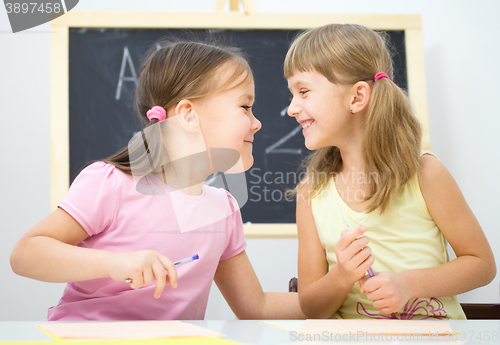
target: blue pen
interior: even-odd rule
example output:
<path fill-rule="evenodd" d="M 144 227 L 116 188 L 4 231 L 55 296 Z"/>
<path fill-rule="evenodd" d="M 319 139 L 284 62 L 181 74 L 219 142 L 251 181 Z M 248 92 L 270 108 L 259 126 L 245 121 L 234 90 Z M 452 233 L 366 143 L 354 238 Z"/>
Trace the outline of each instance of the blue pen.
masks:
<path fill-rule="evenodd" d="M 184 258 L 184 259 L 179 260 L 175 262 L 174 263 L 175 266 L 181 265 L 195 260 L 199 259 L 198 253 L 193 256 Z"/>
<path fill-rule="evenodd" d="M 200 258 L 198 254 L 195 254 L 195 255 L 188 257 L 182 259 L 175 262 L 174 263 L 175 266 L 177 266 L 194 261 Z M 132 283 L 132 279 L 128 278 L 125 281 L 125 282 L 130 283 Z"/>

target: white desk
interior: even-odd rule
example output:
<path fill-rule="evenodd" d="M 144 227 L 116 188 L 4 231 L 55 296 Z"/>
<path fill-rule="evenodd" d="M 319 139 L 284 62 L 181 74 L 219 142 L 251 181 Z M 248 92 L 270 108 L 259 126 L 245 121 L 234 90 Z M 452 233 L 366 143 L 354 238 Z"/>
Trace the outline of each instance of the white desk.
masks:
<path fill-rule="evenodd" d="M 348 342 L 342 341 L 324 341 L 316 342 L 303 340 L 299 341 L 297 336 L 289 331 L 264 324 L 258 321 L 236 320 L 229 321 L 219 320 L 209 320 L 205 321 L 185 321 L 197 326 L 203 327 L 220 332 L 226 335 L 225 339 L 235 341 L 243 344 L 262 345 L 301 344 L 329 344 L 337 343 L 352 344 L 354 343 L 365 344 L 371 343 L 366 341 L 352 341 Z M 417 341 L 421 345 L 447 344 L 500 345 L 500 320 L 471 320 L 469 321 L 451 321 L 450 323 L 454 331 L 460 331 L 466 335 L 466 342 L 455 342 L 441 338 L 439 341 Z M 52 339 L 35 327 L 36 324 L 46 323 L 46 321 L 0 321 L 0 343 L 6 341 L 50 341 Z M 392 341 L 378 341 L 370 342 L 373 344 L 393 344 L 418 343 L 416 342 L 393 339 Z M 299 329 L 303 321 L 297 320 L 289 323 Z M 193 344 L 196 344 L 196 338 L 193 338 Z M 497 338 L 492 338 L 495 331 Z M 335 319 L 330 321 L 335 323 Z M 485 339 L 489 336 L 489 340 Z"/>

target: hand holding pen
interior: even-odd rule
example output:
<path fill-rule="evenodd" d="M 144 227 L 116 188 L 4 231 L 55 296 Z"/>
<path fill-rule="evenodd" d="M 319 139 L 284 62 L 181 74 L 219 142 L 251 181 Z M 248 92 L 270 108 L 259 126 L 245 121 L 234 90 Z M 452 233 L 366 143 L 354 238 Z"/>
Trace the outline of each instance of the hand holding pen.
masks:
<path fill-rule="evenodd" d="M 367 272 L 370 277 L 374 277 L 374 273 L 371 267 L 369 268 L 368 268 Z M 347 229 L 349 231 L 352 229 L 348 226 Z"/>
<path fill-rule="evenodd" d="M 351 229 L 347 221 L 346 216 L 344 212 L 341 212 L 342 217 L 345 222 L 346 222 L 347 226 L 347 230 L 350 231 Z M 371 267 L 370 266 L 367 270 L 368 275 L 371 277 L 375 276 L 374 275 L 374 273 Z M 367 215 L 366 213 L 361 219 L 358 224 L 360 223 L 364 220 Z M 366 229 L 367 228 L 363 227 L 365 230 L 366 232 Z"/>
<path fill-rule="evenodd" d="M 353 284 L 363 278 L 368 270 L 374 262 L 374 258 L 371 254 L 371 249 L 367 246 L 369 241 L 367 237 L 361 236 L 366 232 L 366 227 L 359 227 L 349 231 L 344 229 L 339 240 L 334 248 L 337 259 L 338 266 L 342 276 L 346 278 L 347 282 Z"/>
<path fill-rule="evenodd" d="M 174 263 L 168 258 L 155 251 L 147 250 L 134 252 L 114 253 L 108 263 L 108 276 L 114 280 L 127 282 L 133 289 L 137 289 L 155 283 L 154 297 L 159 298 L 166 285 L 170 285 L 176 289 L 178 277 L 175 266 L 195 260 L 199 257 L 196 255 L 180 260 Z"/>
<path fill-rule="evenodd" d="M 178 266 L 186 263 L 191 262 L 195 260 L 199 259 L 199 258 L 198 254 L 195 254 L 195 255 L 179 260 L 175 262 L 174 261 L 174 266 Z M 130 278 L 127 278 L 126 280 L 125 278 L 125 282 L 129 283 L 129 284 L 133 282 L 134 281 Z"/>

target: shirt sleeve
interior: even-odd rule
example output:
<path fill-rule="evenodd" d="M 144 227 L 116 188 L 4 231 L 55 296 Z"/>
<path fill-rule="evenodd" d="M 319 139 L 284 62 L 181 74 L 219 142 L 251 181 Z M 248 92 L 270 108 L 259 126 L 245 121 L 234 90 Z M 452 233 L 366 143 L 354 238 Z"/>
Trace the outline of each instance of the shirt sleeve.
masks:
<path fill-rule="evenodd" d="M 115 217 L 117 207 L 118 195 L 117 181 L 114 175 L 115 166 L 101 162 L 97 162 L 92 164 L 83 170 L 74 180 L 66 196 L 57 206 L 61 208 L 73 217 L 85 230 L 90 236 L 95 235 L 109 228 Z"/>
<path fill-rule="evenodd" d="M 226 191 L 228 197 L 229 203 L 231 210 L 231 215 L 227 219 L 228 242 L 225 250 L 221 257 L 221 261 L 228 259 L 237 255 L 245 250 L 247 245 L 246 240 L 244 234 L 241 213 L 236 200 L 230 193 Z"/>

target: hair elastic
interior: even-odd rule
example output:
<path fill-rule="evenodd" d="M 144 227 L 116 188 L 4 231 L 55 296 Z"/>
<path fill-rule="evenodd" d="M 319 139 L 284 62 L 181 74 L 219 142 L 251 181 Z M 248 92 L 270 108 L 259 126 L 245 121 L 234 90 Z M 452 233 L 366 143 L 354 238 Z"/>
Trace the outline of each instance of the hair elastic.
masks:
<path fill-rule="evenodd" d="M 147 112 L 147 116 L 150 121 L 153 119 L 157 119 L 160 122 L 165 120 L 166 118 L 166 112 L 164 108 L 160 106 L 155 106 L 148 110 Z"/>
<path fill-rule="evenodd" d="M 390 79 L 388 75 L 383 72 L 378 72 L 380 73 L 375 74 L 374 79 L 375 83 L 378 79 L 383 78 L 384 78 L 384 77 L 388 79 Z"/>

